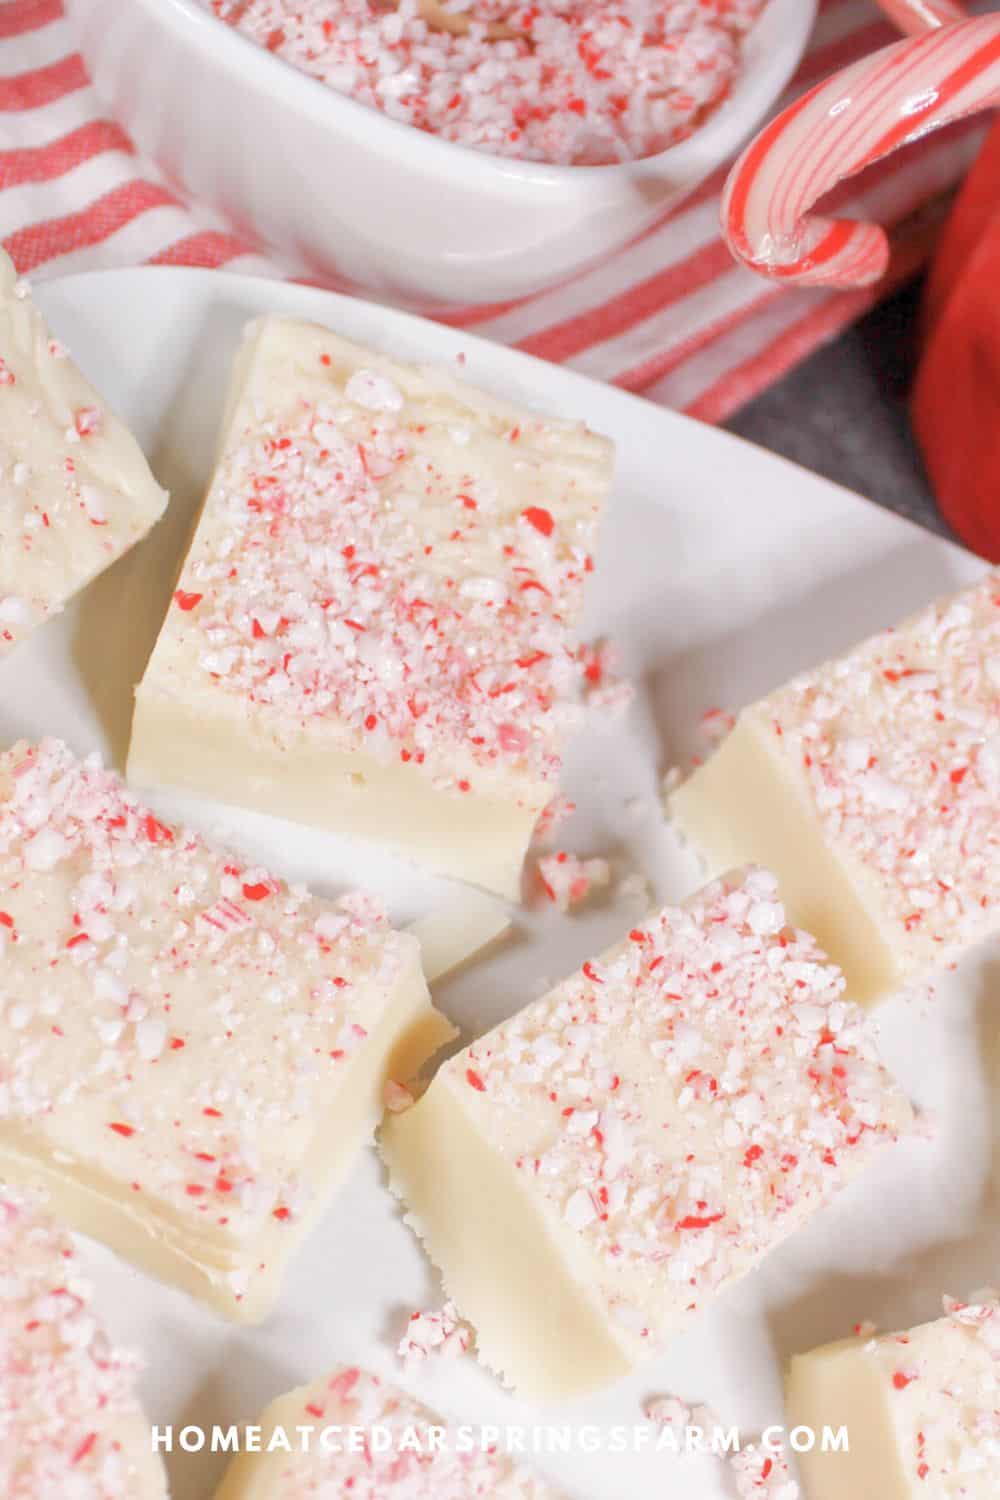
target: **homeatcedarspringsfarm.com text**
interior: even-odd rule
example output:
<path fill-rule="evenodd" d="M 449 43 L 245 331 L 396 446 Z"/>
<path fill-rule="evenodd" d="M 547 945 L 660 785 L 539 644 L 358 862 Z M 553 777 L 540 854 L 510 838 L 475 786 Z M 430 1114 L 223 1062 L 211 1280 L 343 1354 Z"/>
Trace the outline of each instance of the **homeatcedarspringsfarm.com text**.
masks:
<path fill-rule="evenodd" d="M 220 1453 L 312 1452 L 374 1454 L 492 1451 L 498 1448 L 511 1455 L 667 1452 L 724 1456 L 740 1452 L 752 1439 L 743 1438 L 737 1427 L 714 1426 L 658 1427 L 650 1423 L 606 1428 L 595 1425 L 486 1425 L 478 1426 L 392 1425 L 375 1423 L 367 1425 L 297 1425 L 293 1427 L 165 1425 L 152 1427 L 152 1444 L 155 1452 Z M 845 1426 L 815 1428 L 801 1425 L 791 1429 L 773 1425 L 752 1438 L 754 1446 L 778 1453 L 850 1452 L 849 1432 Z"/>

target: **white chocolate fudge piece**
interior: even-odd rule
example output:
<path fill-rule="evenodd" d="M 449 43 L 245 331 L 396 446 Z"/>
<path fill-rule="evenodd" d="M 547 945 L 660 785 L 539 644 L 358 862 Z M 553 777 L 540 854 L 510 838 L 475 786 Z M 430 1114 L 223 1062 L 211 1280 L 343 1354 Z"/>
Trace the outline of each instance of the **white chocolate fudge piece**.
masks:
<path fill-rule="evenodd" d="M 150 530 L 166 508 L 167 496 L 156 484 L 138 444 L 105 404 L 50 333 L 6 254 L 0 249 L 0 658 L 39 624 L 61 610 L 69 598 L 110 565 Z"/>
<path fill-rule="evenodd" d="M 356 1368 L 341 1368 L 328 1376 L 274 1401 L 261 1418 L 261 1454 L 245 1453 L 232 1464 L 214 1500 L 318 1500 L 343 1496 L 355 1500 L 560 1500 L 553 1489 L 491 1445 L 483 1452 L 476 1429 L 450 1427 L 405 1393 Z M 286 1437 L 293 1451 L 281 1451 Z"/>
<path fill-rule="evenodd" d="M 798 1458 L 807 1500 L 993 1500 L 1000 1492 L 1000 1306 L 992 1293 L 989 1301 L 967 1306 L 945 1298 L 945 1318 L 909 1331 L 870 1339 L 852 1338 L 792 1359 L 787 1382 L 788 1426 L 848 1428 L 849 1452 L 813 1451 Z"/>
<path fill-rule="evenodd" d="M 36 1197 L 0 1183 L 0 1492 L 6 1500 L 167 1500 L 165 1478 L 134 1390 L 139 1369 L 136 1359 L 112 1347 L 96 1320 L 91 1288 L 79 1268 L 71 1237 L 51 1220 Z"/>
<path fill-rule="evenodd" d="M 47 742 L 0 756 L 0 1177 L 48 1188 L 62 1218 L 154 1273 L 206 1298 L 235 1318 L 252 1320 L 268 1311 L 288 1257 L 379 1118 L 385 1082 L 411 1075 L 453 1031 L 430 1005 L 415 938 L 393 933 L 373 902 L 358 895 L 327 903 L 210 848 L 194 832 L 166 827 L 93 760 L 77 762 L 63 745 Z"/>
<path fill-rule="evenodd" d="M 494 898 L 480 891 L 466 887 L 457 887 L 448 902 L 411 924 L 407 929 L 420 943 L 423 970 L 429 984 L 434 985 L 497 944 L 510 933 L 512 921 L 509 909 Z"/>
<path fill-rule="evenodd" d="M 611 447 L 582 427 L 542 420 L 442 377 L 392 363 L 317 326 L 265 319 L 251 326 L 236 370 L 220 460 L 166 620 L 138 693 L 128 774 L 135 784 L 175 783 L 229 801 L 394 845 L 437 870 L 516 898 L 524 852 L 538 817 L 557 789 L 561 748 L 579 681 L 574 640 L 600 509 L 610 483 Z"/>
<path fill-rule="evenodd" d="M 476 1329 L 480 1355 L 521 1394 L 551 1398 L 597 1388 L 661 1349 L 672 1331 L 789 1234 L 913 1120 L 911 1108 L 881 1066 L 861 1013 L 842 999 L 843 978 L 806 934 L 789 929 L 771 875 L 751 869 L 707 887 L 683 907 L 651 915 L 626 940 L 443 1065 L 420 1102 L 384 1124 L 381 1142 L 392 1184 L 442 1274 L 448 1295 Z"/>
<path fill-rule="evenodd" d="M 736 727 L 714 756 L 670 797 L 670 812 L 705 852 L 714 871 L 756 860 L 775 870 L 792 919 L 809 929 L 845 972 L 850 997 L 864 1004 L 952 959 L 1000 926 L 1000 575 L 995 575 L 859 646 L 843 658 L 806 673 L 740 714 Z"/>

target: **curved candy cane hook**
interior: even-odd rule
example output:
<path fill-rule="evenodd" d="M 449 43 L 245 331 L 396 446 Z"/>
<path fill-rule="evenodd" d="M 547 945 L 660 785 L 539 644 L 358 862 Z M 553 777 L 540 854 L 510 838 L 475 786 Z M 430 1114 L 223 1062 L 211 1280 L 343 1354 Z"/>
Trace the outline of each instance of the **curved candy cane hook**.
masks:
<path fill-rule="evenodd" d="M 811 215 L 808 211 L 830 188 L 899 148 L 951 122 L 1000 104 L 1000 15 L 994 14 L 933 30 L 891 46 L 835 74 L 779 115 L 744 152 L 728 178 L 722 201 L 722 229 L 735 258 L 764 275 L 802 285 L 865 286 L 879 279 L 888 265 L 889 249 L 886 233 L 875 224 Z"/>
<path fill-rule="evenodd" d="M 967 18 L 967 10 L 956 0 L 880 0 L 881 7 L 903 32 L 917 34 L 941 26 L 955 23 Z"/>

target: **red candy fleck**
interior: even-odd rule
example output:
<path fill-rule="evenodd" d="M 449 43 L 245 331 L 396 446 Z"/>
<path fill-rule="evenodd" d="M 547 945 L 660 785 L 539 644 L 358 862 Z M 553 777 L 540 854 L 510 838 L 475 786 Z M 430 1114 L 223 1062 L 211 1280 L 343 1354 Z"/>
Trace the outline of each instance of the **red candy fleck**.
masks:
<path fill-rule="evenodd" d="M 243 894 L 248 901 L 255 902 L 263 900 L 274 893 L 274 889 L 268 882 L 259 882 L 252 884 L 244 884 L 242 888 Z"/>
<path fill-rule="evenodd" d="M 522 513 L 524 519 L 545 537 L 551 536 L 554 529 L 554 521 L 550 512 L 546 509 L 539 507 L 528 507 Z"/>
<path fill-rule="evenodd" d="M 80 408 L 75 415 L 75 430 L 81 438 L 93 435 L 99 430 L 101 423 L 101 412 L 95 407 Z"/>
<path fill-rule="evenodd" d="M 714 1215 L 706 1216 L 688 1215 L 677 1223 L 676 1228 L 680 1231 L 698 1231 L 703 1230 L 718 1222 L 723 1218 L 724 1214 L 720 1212 Z"/>
<path fill-rule="evenodd" d="M 147 814 L 142 825 L 146 838 L 153 844 L 168 843 L 173 843 L 174 837 L 172 830 L 158 820 L 151 814 Z"/>
<path fill-rule="evenodd" d="M 97 1441 L 97 1436 L 96 1432 L 90 1432 L 82 1441 L 74 1452 L 71 1461 L 74 1467 L 84 1461 L 93 1450 Z"/>

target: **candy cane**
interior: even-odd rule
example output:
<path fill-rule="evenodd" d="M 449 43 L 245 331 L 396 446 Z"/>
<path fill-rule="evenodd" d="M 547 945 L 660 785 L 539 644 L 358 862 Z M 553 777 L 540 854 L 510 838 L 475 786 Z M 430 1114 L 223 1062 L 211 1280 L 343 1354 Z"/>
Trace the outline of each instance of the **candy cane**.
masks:
<path fill-rule="evenodd" d="M 952 24 L 967 18 L 967 10 L 956 0 L 880 0 L 881 7 L 902 31 L 917 34 L 944 25 Z"/>
<path fill-rule="evenodd" d="M 835 74 L 779 115 L 743 153 L 730 175 L 722 199 L 722 226 L 728 245 L 737 259 L 767 277 L 802 285 L 865 286 L 879 279 L 888 266 L 889 246 L 884 230 L 870 223 L 811 215 L 808 211 L 829 189 L 903 146 L 951 122 L 1000 104 L 1000 15 L 991 15 L 938 29 L 891 46 Z"/>

